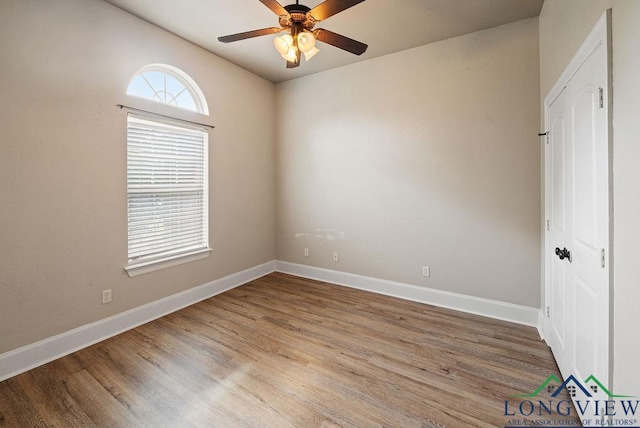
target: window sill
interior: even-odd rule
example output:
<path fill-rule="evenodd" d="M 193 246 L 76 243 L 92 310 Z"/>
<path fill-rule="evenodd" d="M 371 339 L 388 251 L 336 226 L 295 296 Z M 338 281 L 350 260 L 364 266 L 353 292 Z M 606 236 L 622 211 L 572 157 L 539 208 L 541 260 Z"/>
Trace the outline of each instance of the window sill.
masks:
<path fill-rule="evenodd" d="M 156 260 L 133 264 L 126 266 L 124 269 L 127 273 L 129 277 L 133 277 L 171 267 L 186 263 L 204 259 L 208 257 L 212 251 L 211 247 L 206 249 L 200 250 L 188 253 Z"/>

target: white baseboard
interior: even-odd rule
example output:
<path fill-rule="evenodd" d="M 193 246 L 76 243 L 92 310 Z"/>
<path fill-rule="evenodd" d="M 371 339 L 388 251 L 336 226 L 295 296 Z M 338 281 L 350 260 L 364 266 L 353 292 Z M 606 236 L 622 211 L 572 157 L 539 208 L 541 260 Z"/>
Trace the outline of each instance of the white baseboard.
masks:
<path fill-rule="evenodd" d="M 276 261 L 276 271 L 368 291 L 390 296 L 479 315 L 534 327 L 538 327 L 540 310 L 536 308 L 470 296 L 413 285 L 315 267 L 280 261 Z"/>
<path fill-rule="evenodd" d="M 0 381 L 4 380 L 111 337 L 183 308 L 231 289 L 268 274 L 275 270 L 275 262 L 271 261 L 210 282 L 124 312 L 105 319 L 88 324 L 66 332 L 20 348 L 0 354 Z"/>
<path fill-rule="evenodd" d="M 526 325 L 537 327 L 542 338 L 542 313 L 539 309 L 417 286 L 321 268 L 280 261 L 271 261 L 144 305 L 107 318 L 5 353 L 0 355 L 0 381 L 4 380 L 84 348 L 158 318 L 251 281 L 275 271 L 323 281 L 391 296 Z"/>

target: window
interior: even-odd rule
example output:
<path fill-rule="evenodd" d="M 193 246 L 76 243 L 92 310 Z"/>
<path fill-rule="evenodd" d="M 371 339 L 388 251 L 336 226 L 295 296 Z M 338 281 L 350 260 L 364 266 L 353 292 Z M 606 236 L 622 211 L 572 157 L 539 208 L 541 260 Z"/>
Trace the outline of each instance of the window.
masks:
<path fill-rule="evenodd" d="M 167 104 L 184 109 L 208 115 L 209 111 L 203 94 L 197 85 L 190 77 L 180 70 L 172 66 L 161 64 L 151 64 L 140 69 L 131 80 L 126 93 L 130 95 L 155 101 L 162 104 Z"/>
<path fill-rule="evenodd" d="M 207 257 L 210 252 L 208 237 L 208 134 L 206 130 L 177 119 L 160 119 L 153 115 L 141 115 L 129 113 L 127 119 L 127 198 L 128 220 L 128 265 L 125 269 L 131 277 L 161 268 Z M 190 101 L 185 101 L 181 94 L 198 94 L 191 86 L 172 91 L 156 91 L 156 101 L 180 107 L 180 103 L 190 106 L 206 106 L 203 99 L 194 98 Z M 132 84 L 142 78 L 146 81 L 147 72 L 139 73 L 132 80 Z"/>

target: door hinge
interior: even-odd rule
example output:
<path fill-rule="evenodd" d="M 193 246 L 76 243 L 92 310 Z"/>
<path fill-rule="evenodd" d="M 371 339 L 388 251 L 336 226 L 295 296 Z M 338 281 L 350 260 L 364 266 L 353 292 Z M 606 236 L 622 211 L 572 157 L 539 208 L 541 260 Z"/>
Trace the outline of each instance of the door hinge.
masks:
<path fill-rule="evenodd" d="M 550 318 L 550 308 L 548 305 L 546 308 L 546 317 L 549 318 Z"/>
<path fill-rule="evenodd" d="M 606 261 L 605 258 L 605 249 L 601 249 L 601 267 L 604 268 L 605 268 Z"/>
<path fill-rule="evenodd" d="M 550 231 L 550 221 L 548 218 L 546 221 L 546 230 L 549 231 Z"/>
<path fill-rule="evenodd" d="M 604 108 L 604 99 L 603 88 L 599 87 L 601 88 L 598 88 L 599 94 L 599 107 L 600 109 Z"/>

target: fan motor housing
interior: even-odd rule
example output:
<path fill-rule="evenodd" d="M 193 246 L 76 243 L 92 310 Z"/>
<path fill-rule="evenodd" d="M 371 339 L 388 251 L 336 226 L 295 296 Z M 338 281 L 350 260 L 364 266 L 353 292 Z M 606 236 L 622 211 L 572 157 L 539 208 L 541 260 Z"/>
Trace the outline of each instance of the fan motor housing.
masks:
<path fill-rule="evenodd" d="M 307 14 L 311 9 L 306 6 L 298 4 L 293 4 L 291 5 L 284 6 L 285 10 L 290 14 L 287 16 L 281 16 L 279 22 L 282 27 L 288 28 L 296 24 L 301 24 L 304 29 L 309 30 L 313 28 L 316 22 Z"/>

